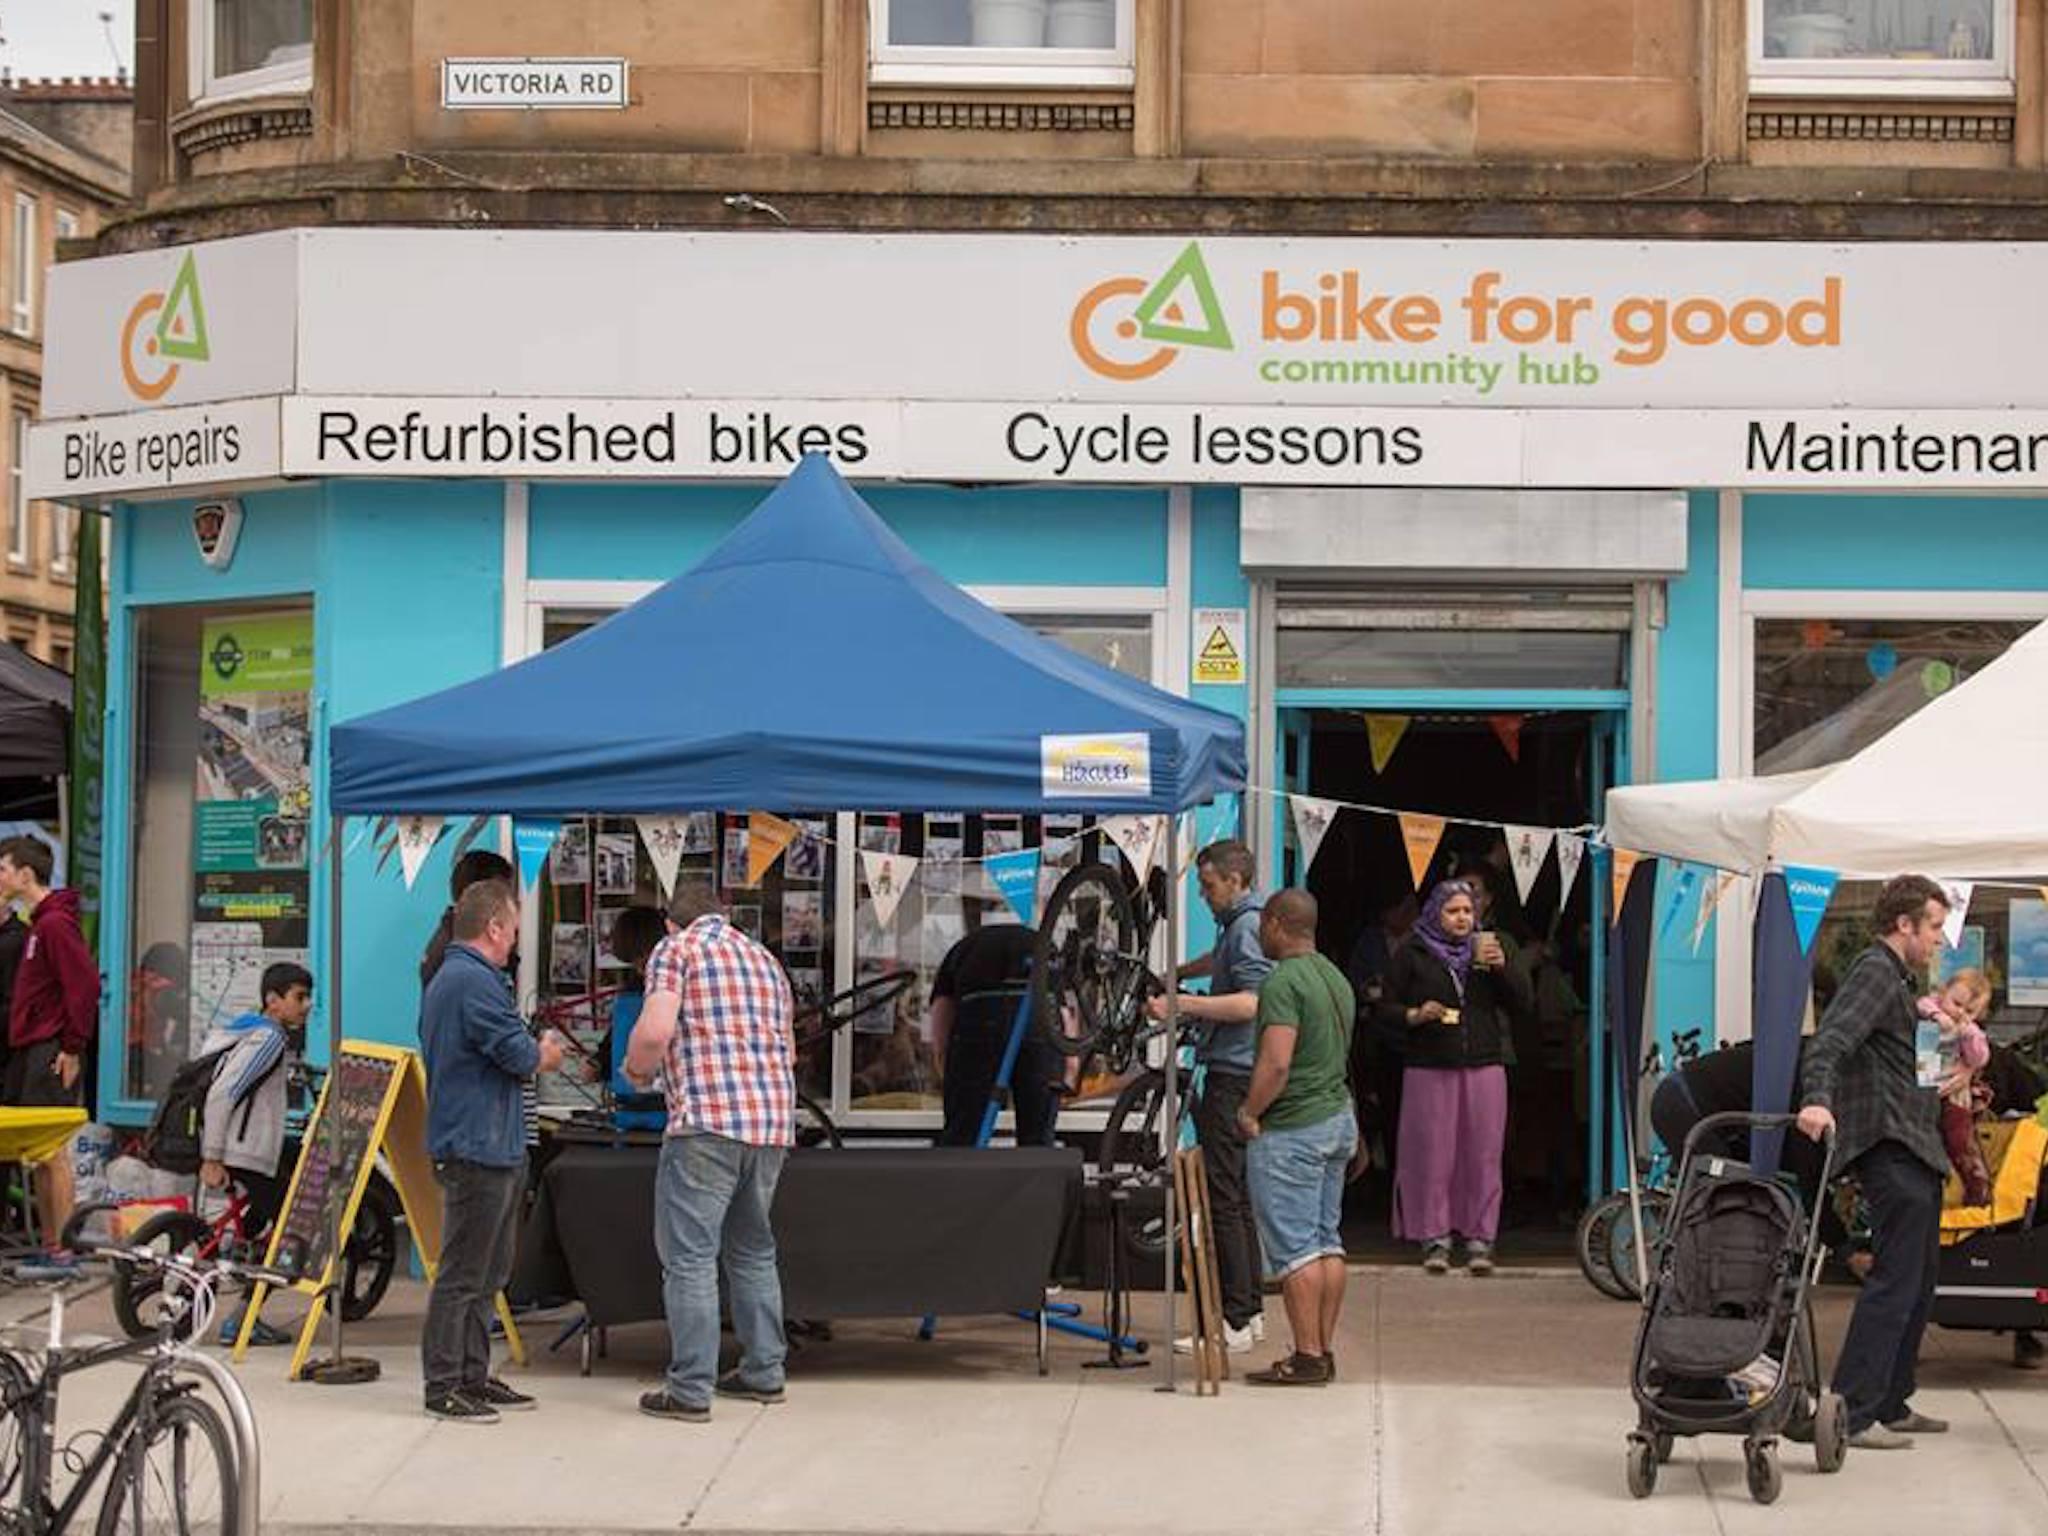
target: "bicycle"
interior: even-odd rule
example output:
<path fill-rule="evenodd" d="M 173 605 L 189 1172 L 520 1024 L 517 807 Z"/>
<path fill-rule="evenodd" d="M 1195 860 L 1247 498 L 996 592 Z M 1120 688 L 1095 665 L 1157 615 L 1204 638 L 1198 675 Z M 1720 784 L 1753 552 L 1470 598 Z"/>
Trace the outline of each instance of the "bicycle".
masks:
<path fill-rule="evenodd" d="M 1589 1206 L 1579 1220 L 1575 1236 L 1576 1253 L 1583 1274 L 1596 1289 L 1617 1300 L 1640 1301 L 1642 1286 L 1637 1264 L 1634 1212 L 1627 1189 L 1622 1189 Z M 1656 1251 L 1670 1207 L 1670 1156 L 1659 1146 L 1643 1162 L 1636 1203 L 1642 1211 L 1644 1252 Z"/>
<path fill-rule="evenodd" d="M 1128 1072 L 1155 1031 L 1144 1006 L 1149 997 L 1165 993 L 1166 985 L 1149 967 L 1152 938 L 1164 905 L 1165 872 L 1155 870 L 1146 886 L 1130 892 L 1120 872 L 1105 863 L 1080 864 L 1061 879 L 1045 907 L 1033 952 L 1030 1014 L 1043 1035 L 1066 1056 L 1098 1057 L 1114 1076 Z"/>
<path fill-rule="evenodd" d="M 100 1207 L 78 1212 L 66 1229 L 64 1245 L 90 1259 L 155 1268 L 186 1303 L 161 1309 L 153 1344 L 129 1339 L 76 1346 L 64 1341 L 65 1287 L 53 1288 L 47 1341 L 37 1364 L 11 1350 L 0 1353 L 0 1524 L 13 1536 L 57 1536 L 69 1530 L 106 1473 L 94 1536 L 244 1536 L 244 1491 L 254 1495 L 258 1466 L 241 1464 L 239 1447 L 255 1448 L 245 1398 L 236 1417 L 245 1434 L 235 1434 L 212 1403 L 199 1395 L 194 1373 L 203 1374 L 226 1392 L 240 1393 L 234 1378 L 189 1347 L 183 1339 L 212 1326 L 217 1286 L 227 1279 L 289 1285 L 290 1277 L 263 1267 L 224 1261 L 194 1261 L 149 1250 L 99 1244 L 79 1236 L 80 1219 Z M 148 1361 L 110 1427 L 75 1437 L 60 1450 L 55 1439 L 62 1379 L 99 1366 L 146 1355 Z M 53 1492 L 60 1459 L 73 1480 L 60 1502 Z M 87 1435 L 97 1439 L 88 1455 L 73 1449 Z"/>
<path fill-rule="evenodd" d="M 916 980 L 915 970 L 903 969 L 876 976 L 798 1010 L 792 1019 L 795 1055 L 830 1040 L 833 1034 L 871 1012 L 892 1005 Z M 843 1136 L 825 1108 L 799 1087 L 795 1093 L 797 1114 L 796 1143 L 799 1148 L 822 1145 L 837 1149 L 843 1146 Z M 806 1034 L 801 1027 L 812 1020 L 823 1024 Z"/>

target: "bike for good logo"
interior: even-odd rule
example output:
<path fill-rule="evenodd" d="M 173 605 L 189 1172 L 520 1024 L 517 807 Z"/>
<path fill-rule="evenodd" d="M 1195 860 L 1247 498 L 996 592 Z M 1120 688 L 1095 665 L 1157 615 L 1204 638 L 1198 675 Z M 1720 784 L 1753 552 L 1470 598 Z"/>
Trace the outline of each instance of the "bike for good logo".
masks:
<path fill-rule="evenodd" d="M 1187 346 L 1232 351 L 1235 345 L 1198 242 L 1192 242 L 1156 281 L 1130 276 L 1113 277 L 1090 288 L 1076 303 L 1070 322 L 1070 340 L 1077 358 L 1101 377 L 1128 382 L 1151 378 L 1166 369 Z"/>
<path fill-rule="evenodd" d="M 210 359 L 206 317 L 193 253 L 186 254 L 168 291 L 151 291 L 140 296 L 125 318 L 120 339 L 120 362 L 124 384 L 134 398 L 148 403 L 160 399 L 174 386 L 184 362 L 203 363 Z"/>

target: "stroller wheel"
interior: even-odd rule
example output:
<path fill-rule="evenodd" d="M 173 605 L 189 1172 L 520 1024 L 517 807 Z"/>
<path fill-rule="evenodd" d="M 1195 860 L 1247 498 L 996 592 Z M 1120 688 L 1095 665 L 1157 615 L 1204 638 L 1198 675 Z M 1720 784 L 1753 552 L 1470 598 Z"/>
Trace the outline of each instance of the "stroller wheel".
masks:
<path fill-rule="evenodd" d="M 1659 1464 L 1668 1464 L 1674 1451 L 1675 1437 L 1669 1430 L 1659 1430 L 1654 1433 L 1653 1443 L 1656 1459 Z"/>
<path fill-rule="evenodd" d="M 1831 1392 L 1821 1392 L 1815 1414 L 1813 1443 L 1817 1469 L 1824 1474 L 1836 1473 L 1845 1462 L 1847 1446 L 1846 1404 L 1840 1396 Z"/>
<path fill-rule="evenodd" d="M 1782 1487 L 1782 1479 L 1774 1447 L 1767 1445 L 1750 1444 L 1745 1447 L 1745 1466 L 1747 1486 L 1754 1501 L 1760 1504 L 1771 1504 L 1777 1499 Z"/>
<path fill-rule="evenodd" d="M 1658 1473 L 1658 1459 L 1655 1446 L 1647 1439 L 1639 1435 L 1630 1435 L 1626 1455 L 1626 1474 L 1628 1490 L 1634 1498 L 1641 1499 L 1649 1497 L 1655 1489 Z"/>

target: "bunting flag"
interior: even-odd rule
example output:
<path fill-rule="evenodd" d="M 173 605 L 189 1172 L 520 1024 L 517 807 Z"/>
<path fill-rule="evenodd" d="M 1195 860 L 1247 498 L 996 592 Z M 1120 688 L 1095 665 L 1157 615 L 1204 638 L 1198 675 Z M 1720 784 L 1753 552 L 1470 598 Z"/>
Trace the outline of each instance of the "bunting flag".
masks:
<path fill-rule="evenodd" d="M 1236 792 L 1229 792 L 1195 810 L 1197 852 L 1219 841 L 1239 836 L 1240 799 Z"/>
<path fill-rule="evenodd" d="M 764 811 L 749 811 L 748 816 L 748 889 L 759 887 L 766 874 L 801 835 L 801 829 L 791 822 Z"/>
<path fill-rule="evenodd" d="M 1404 812 L 1397 815 L 1411 871 L 1412 882 L 1420 891 L 1447 825 L 1446 819 L 1440 816 Z"/>
<path fill-rule="evenodd" d="M 1568 900 L 1575 886 L 1578 873 L 1584 860 L 1587 846 L 1585 839 L 1575 834 L 1561 832 L 1556 835 L 1555 845 L 1560 875 L 1560 905 Z"/>
<path fill-rule="evenodd" d="M 1557 836 L 1553 829 L 1510 825 L 1503 829 L 1517 891 L 1521 901 L 1526 904 L 1538 876 Z"/>
<path fill-rule="evenodd" d="M 353 856 L 360 848 L 371 832 L 371 823 L 367 818 L 357 817 L 344 846 L 344 856 Z"/>
<path fill-rule="evenodd" d="M 515 819 L 513 828 L 515 849 L 522 891 L 530 889 L 534 884 L 555 842 L 561 833 L 563 823 L 558 819 L 547 818 L 530 820 Z"/>
<path fill-rule="evenodd" d="M 870 894 L 877 924 L 885 931 L 889 928 L 916 872 L 919 860 L 909 855 L 860 850 L 862 872 Z"/>
<path fill-rule="evenodd" d="M 440 837 L 444 824 L 443 817 L 408 815 L 399 818 L 397 833 L 400 862 L 405 887 L 409 890 L 413 888 L 424 863 Z"/>
<path fill-rule="evenodd" d="M 1703 873 L 1700 867 L 1681 861 L 1675 868 L 1671 882 L 1665 913 L 1658 930 L 1660 943 L 1667 939 L 1681 912 L 1689 906 L 1701 889 Z"/>
<path fill-rule="evenodd" d="M 1610 848 L 1611 860 L 1611 908 L 1609 914 L 1610 923 L 1617 920 L 1627 893 L 1630 879 L 1642 856 L 1640 852 L 1616 846 Z"/>
<path fill-rule="evenodd" d="M 2048 885 L 2043 885 L 2038 888 L 2041 897 L 2044 902 L 2048 902 Z"/>
<path fill-rule="evenodd" d="M 1949 899 L 1948 912 L 1943 931 L 1946 945 L 1951 950 L 1960 949 L 1962 942 L 1962 934 L 1974 887 L 1972 882 L 1946 881 L 1941 883 Z"/>
<path fill-rule="evenodd" d="M 1700 949 L 1713 914 L 1731 886 L 1740 877 L 1733 872 L 1719 870 L 1713 882 L 1704 889 L 1694 922 L 1691 939 L 1691 953 L 1696 956 Z"/>
<path fill-rule="evenodd" d="M 664 898 L 672 896 L 686 840 L 686 818 L 673 814 L 636 817 L 636 828 L 653 864 Z"/>
<path fill-rule="evenodd" d="M 1369 714 L 1365 716 L 1368 735 L 1371 761 L 1375 774 L 1383 774 L 1410 724 L 1411 717 L 1403 715 L 1385 715 Z"/>
<path fill-rule="evenodd" d="M 1304 881 L 1340 808 L 1339 802 L 1297 795 L 1289 797 L 1297 840 L 1302 856 L 1297 878 Z"/>
<path fill-rule="evenodd" d="M 1030 926 L 1036 924 L 1041 853 L 1036 847 L 991 856 L 984 861 L 986 872 L 998 891 L 1009 903 L 1023 924 Z"/>
<path fill-rule="evenodd" d="M 1787 866 L 1783 872 L 1797 936 L 1802 954 L 1809 950 L 1839 879 L 1839 871 L 1819 867 Z"/>
<path fill-rule="evenodd" d="M 1490 716 L 1490 724 L 1496 736 L 1512 762 L 1519 764 L 1521 734 L 1526 717 L 1520 714 L 1502 714 Z"/>
<path fill-rule="evenodd" d="M 1134 870 L 1138 883 L 1142 886 L 1148 878 L 1159 849 L 1166 818 L 1159 816 L 1120 815 L 1103 818 L 1098 827 L 1122 852 Z"/>
<path fill-rule="evenodd" d="M 1192 811 L 1178 817 L 1179 833 L 1179 869 L 1184 873 L 1192 868 L 1200 845 L 1197 835 L 1196 817 Z"/>

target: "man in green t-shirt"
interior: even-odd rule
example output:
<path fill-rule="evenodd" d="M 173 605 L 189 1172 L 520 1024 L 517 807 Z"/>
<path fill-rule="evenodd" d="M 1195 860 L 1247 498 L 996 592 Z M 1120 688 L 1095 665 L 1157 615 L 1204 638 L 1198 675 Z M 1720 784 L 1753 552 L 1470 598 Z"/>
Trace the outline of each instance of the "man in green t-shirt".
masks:
<path fill-rule="evenodd" d="M 1251 1385 L 1325 1385 L 1334 1377 L 1333 1341 L 1346 1279 L 1339 1223 L 1347 1168 L 1357 1147 L 1357 1124 L 1347 1081 L 1355 1002 L 1354 992 L 1340 970 L 1316 950 L 1317 902 L 1306 890 L 1288 889 L 1269 897 L 1261 918 L 1260 946 L 1275 965 L 1259 992 L 1255 1069 L 1238 1120 L 1249 1141 L 1248 1173 L 1268 1274 L 1280 1280 L 1293 1339 L 1293 1354 L 1246 1378 Z"/>

